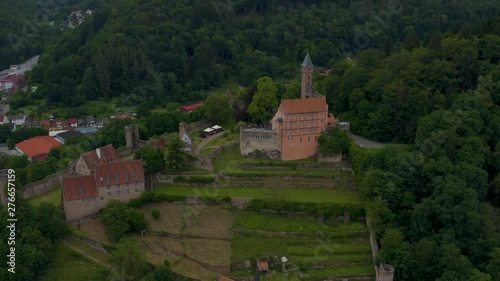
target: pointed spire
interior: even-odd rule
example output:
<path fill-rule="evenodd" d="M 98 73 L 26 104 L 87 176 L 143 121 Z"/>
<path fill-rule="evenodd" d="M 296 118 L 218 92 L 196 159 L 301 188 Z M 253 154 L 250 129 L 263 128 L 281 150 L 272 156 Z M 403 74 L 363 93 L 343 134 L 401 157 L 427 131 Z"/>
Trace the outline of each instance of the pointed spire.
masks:
<path fill-rule="evenodd" d="M 308 52 L 302 64 L 302 66 L 307 67 L 313 67 L 313 64 L 310 57 L 309 53 Z"/>

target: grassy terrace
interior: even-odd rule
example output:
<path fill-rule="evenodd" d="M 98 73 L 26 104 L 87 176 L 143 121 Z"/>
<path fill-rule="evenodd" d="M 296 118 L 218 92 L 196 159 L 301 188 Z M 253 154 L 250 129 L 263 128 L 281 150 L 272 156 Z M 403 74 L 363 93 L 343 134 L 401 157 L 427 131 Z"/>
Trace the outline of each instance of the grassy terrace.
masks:
<path fill-rule="evenodd" d="M 255 259 L 273 256 L 286 256 L 290 264 L 298 265 L 300 270 L 288 273 L 283 273 L 280 268 L 274 268 L 272 273 L 265 276 L 265 280 L 301 280 L 318 281 L 330 277 L 347 277 L 351 280 L 370 278 L 374 277 L 374 270 L 369 241 L 369 233 L 365 223 L 353 222 L 346 224 L 335 221 L 328 221 L 324 224 L 319 224 L 315 217 L 309 216 L 296 216 L 292 219 L 288 219 L 284 214 L 269 214 L 245 211 L 239 211 L 235 222 L 231 244 L 232 252 L 231 258 L 233 262 L 240 262 L 247 259 Z M 244 271 L 230 273 L 232 277 L 250 277 L 249 273 Z M 264 235 L 258 231 L 276 232 L 277 236 Z M 309 235 L 299 237 L 294 234 L 298 232 Z M 319 265 L 323 268 L 312 268 L 313 264 Z M 247 230 L 243 234 L 240 229 Z"/>
<path fill-rule="evenodd" d="M 368 233 L 368 226 L 363 222 L 352 222 L 348 224 L 344 224 L 339 222 L 329 222 L 325 224 L 319 224 L 315 217 L 304 215 L 296 216 L 292 219 L 288 219 L 285 214 L 260 213 L 245 211 L 241 211 L 238 215 L 234 225 L 235 228 L 242 228 L 240 229 L 267 231 L 278 232 L 305 232 L 303 233 L 320 231 L 327 232 L 343 232 L 347 233 L 358 232 L 364 232 Z"/>
<path fill-rule="evenodd" d="M 326 202 L 337 203 L 360 203 L 359 195 L 354 192 L 345 192 L 332 189 L 302 189 L 296 188 L 292 189 L 274 188 L 233 188 L 229 187 L 225 188 L 216 188 L 179 186 L 168 184 L 163 184 L 157 187 L 156 187 L 154 192 L 172 195 L 189 196 L 201 196 L 214 197 L 221 196 L 223 197 L 228 196 L 234 198 L 270 199 L 284 200 L 298 202 L 309 202 L 322 203 Z"/>
<path fill-rule="evenodd" d="M 47 270 L 46 274 L 39 280 L 46 281 L 65 281 L 69 280 L 76 281 L 97 281 L 110 280 L 110 271 L 109 269 L 90 260 L 61 243 L 56 250 L 55 257 L 52 263 Z"/>
<path fill-rule="evenodd" d="M 31 205 L 36 206 L 40 205 L 42 202 L 46 202 L 51 204 L 55 206 L 59 206 L 62 202 L 62 187 L 60 186 L 45 194 L 31 198 L 28 201 Z"/>

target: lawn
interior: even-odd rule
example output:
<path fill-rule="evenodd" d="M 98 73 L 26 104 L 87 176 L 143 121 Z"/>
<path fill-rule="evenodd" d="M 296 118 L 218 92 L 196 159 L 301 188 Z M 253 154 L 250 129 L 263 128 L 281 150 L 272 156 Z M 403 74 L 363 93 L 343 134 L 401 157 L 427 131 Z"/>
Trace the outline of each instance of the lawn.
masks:
<path fill-rule="evenodd" d="M 61 186 L 57 187 L 51 191 L 45 194 L 34 197 L 29 199 L 28 202 L 33 206 L 37 206 L 41 204 L 42 202 L 46 202 L 51 204 L 57 207 L 62 203 L 62 190 Z"/>
<path fill-rule="evenodd" d="M 316 217 L 305 215 L 297 215 L 292 219 L 288 219 L 285 214 L 262 213 L 247 211 L 239 211 L 234 227 L 249 230 L 256 230 L 278 232 L 315 232 L 319 231 L 337 233 L 341 232 L 348 233 L 368 233 L 368 228 L 365 222 L 352 222 L 348 224 L 345 224 L 341 222 L 331 222 L 324 224 L 319 223 Z"/>
<path fill-rule="evenodd" d="M 109 269 L 101 265 L 99 265 L 88 259 L 61 243 L 57 247 L 53 262 L 49 267 L 46 274 L 39 280 L 46 281 L 65 281 L 69 280 L 74 281 L 96 281 L 111 280 L 110 271 Z"/>
<path fill-rule="evenodd" d="M 231 141 L 234 141 L 239 140 L 239 134 L 237 133 L 231 133 L 227 131 L 220 136 L 208 142 L 204 147 L 208 147 L 219 146 Z"/>
<path fill-rule="evenodd" d="M 273 188 L 239 188 L 197 187 L 179 186 L 166 184 L 162 184 L 155 188 L 154 192 L 159 193 L 163 193 L 171 195 L 209 197 L 224 197 L 228 196 L 234 198 L 270 199 L 283 200 L 297 202 L 334 203 L 360 203 L 360 199 L 358 193 L 354 192 L 346 192 L 333 189 L 314 189 L 310 188 L 306 189 L 294 188 L 295 189 Z"/>
<path fill-rule="evenodd" d="M 313 263 L 322 262 L 331 263 L 334 261 L 344 261 L 343 257 L 344 255 L 349 259 L 359 259 L 365 261 L 370 261 L 371 255 L 371 248 L 368 239 L 356 238 L 320 239 L 311 238 L 307 239 L 295 238 L 273 237 L 267 237 L 256 235 L 250 235 L 235 232 L 233 233 L 232 248 L 232 260 L 238 262 L 246 259 L 263 258 L 270 256 L 285 256 L 289 259 L 290 263 L 297 263 L 302 262 Z"/>

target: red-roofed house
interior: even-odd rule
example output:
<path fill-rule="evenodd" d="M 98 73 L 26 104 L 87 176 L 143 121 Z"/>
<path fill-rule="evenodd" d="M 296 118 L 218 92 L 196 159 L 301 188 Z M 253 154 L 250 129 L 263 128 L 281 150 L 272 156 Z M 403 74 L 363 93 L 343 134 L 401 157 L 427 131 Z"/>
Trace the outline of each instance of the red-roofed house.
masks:
<path fill-rule="evenodd" d="M 0 91 L 12 92 L 13 91 L 23 88 L 25 83 L 24 76 L 16 74 L 12 74 L 1 77 L 0 78 Z"/>
<path fill-rule="evenodd" d="M 87 176 L 80 176 L 64 178 L 63 183 L 63 194 L 64 200 L 63 202 L 66 220 L 70 221 L 82 217 L 94 214 L 98 211 L 97 201 L 98 195 L 95 178 L 92 174 Z"/>
<path fill-rule="evenodd" d="M 78 125 L 78 120 L 75 118 L 70 118 L 67 120 L 69 127 L 73 128 L 76 128 Z"/>
<path fill-rule="evenodd" d="M 76 174 L 83 175 L 89 175 L 95 173 L 95 166 L 99 164 L 111 162 L 115 162 L 119 161 L 119 157 L 112 145 L 111 144 L 106 146 L 99 148 L 81 155 L 75 167 Z"/>
<path fill-rule="evenodd" d="M 197 108 L 203 105 L 205 103 L 201 102 L 199 103 L 193 104 L 185 106 L 180 107 L 180 111 L 182 112 L 186 112 L 190 113 L 191 112 Z"/>
<path fill-rule="evenodd" d="M 82 175 L 64 179 L 63 196 L 67 222 L 73 220 L 94 214 L 100 209 L 106 206 L 107 202 L 112 199 L 117 199 L 126 202 L 133 198 L 139 197 L 145 190 L 145 183 L 143 165 L 142 160 L 127 160 L 129 161 L 99 163 L 99 160 L 95 166 L 95 172 L 89 175 Z"/>
<path fill-rule="evenodd" d="M 0 114 L 0 125 L 6 124 L 10 122 L 9 121 L 7 117 L 7 116 Z"/>
<path fill-rule="evenodd" d="M 27 155 L 31 159 L 42 160 L 46 160 L 49 153 L 51 149 L 56 148 L 61 146 L 61 143 L 49 136 L 38 136 L 33 138 L 32 138 L 16 144 L 16 150 L 23 154 Z"/>

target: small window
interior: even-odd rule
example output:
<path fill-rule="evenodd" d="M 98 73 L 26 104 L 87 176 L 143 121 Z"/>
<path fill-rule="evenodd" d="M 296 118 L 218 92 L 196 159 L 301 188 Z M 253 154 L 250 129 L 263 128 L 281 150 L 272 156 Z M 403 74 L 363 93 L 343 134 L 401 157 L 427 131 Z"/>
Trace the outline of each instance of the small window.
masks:
<path fill-rule="evenodd" d="M 120 188 L 120 185 L 119 184 L 115 187 Z"/>
<path fill-rule="evenodd" d="M 84 194 L 84 190 L 83 187 L 80 187 L 80 195 L 83 195 Z"/>
<path fill-rule="evenodd" d="M 111 186 L 109 185 L 107 185 L 107 189 L 111 189 Z"/>
<path fill-rule="evenodd" d="M 129 174 L 127 173 L 125 173 L 125 180 L 128 181 L 129 181 Z"/>
<path fill-rule="evenodd" d="M 100 200 L 103 200 L 104 198 L 105 197 L 100 197 Z"/>
<path fill-rule="evenodd" d="M 120 180 L 119 174 L 115 174 L 115 180 L 118 181 Z"/>
<path fill-rule="evenodd" d="M 310 137 L 308 137 L 308 142 L 310 142 Z"/>
<path fill-rule="evenodd" d="M 110 182 L 110 177 L 108 176 L 110 175 L 106 176 L 106 181 L 109 182 Z"/>
<path fill-rule="evenodd" d="M 120 194 L 121 191 L 119 190 L 117 190 L 117 194 Z"/>
<path fill-rule="evenodd" d="M 134 179 L 138 179 L 138 173 L 136 172 L 134 172 Z"/>
<path fill-rule="evenodd" d="M 300 141 L 302 144 L 302 137 L 300 137 Z"/>
<path fill-rule="evenodd" d="M 129 184 L 126 184 L 126 187 L 129 187 Z"/>
<path fill-rule="evenodd" d="M 138 183 L 136 181 L 135 185 L 138 186 Z"/>
<path fill-rule="evenodd" d="M 111 192 L 108 192 L 108 196 L 111 196 Z"/>
<path fill-rule="evenodd" d="M 130 190 L 128 189 L 127 188 L 126 193 L 130 193 Z"/>
<path fill-rule="evenodd" d="M 137 188 L 135 188 L 135 192 L 139 192 L 139 189 Z"/>

